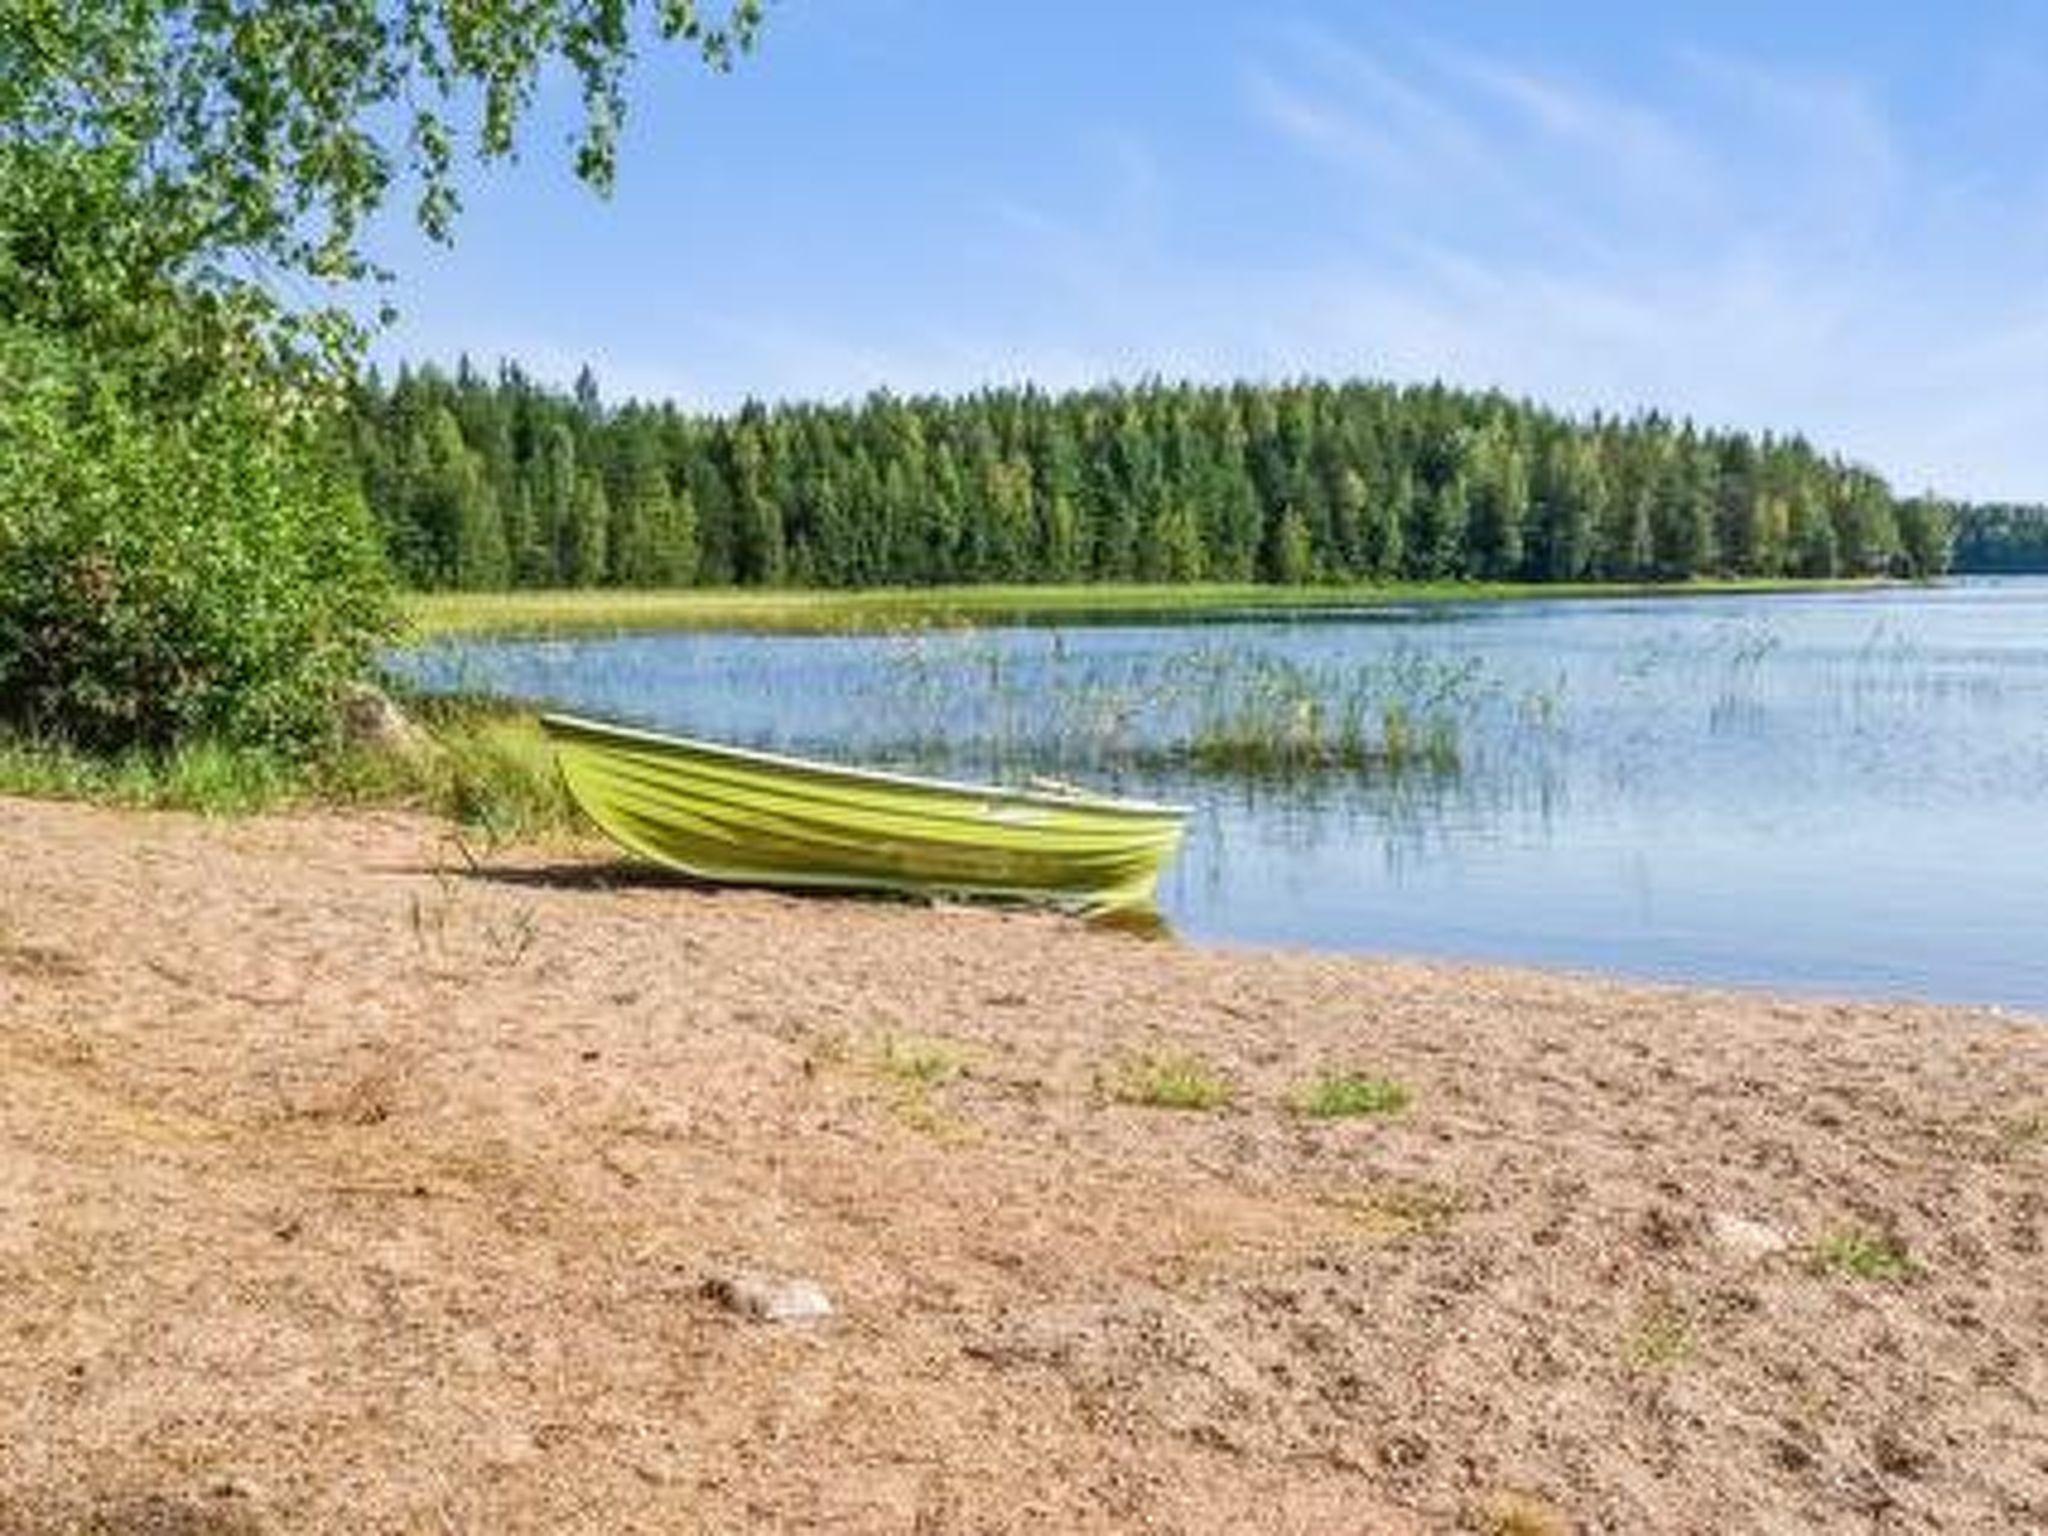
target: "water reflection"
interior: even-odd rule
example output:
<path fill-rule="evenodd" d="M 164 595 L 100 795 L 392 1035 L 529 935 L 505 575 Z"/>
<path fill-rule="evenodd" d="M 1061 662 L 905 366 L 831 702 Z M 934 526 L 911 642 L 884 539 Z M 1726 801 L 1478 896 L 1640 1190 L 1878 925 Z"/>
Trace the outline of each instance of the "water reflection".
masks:
<path fill-rule="evenodd" d="M 1226 624 L 1131 623 L 854 637 L 675 635 L 438 645 L 397 658 L 399 668 L 427 685 L 503 691 L 663 728 L 811 755 L 1015 781 L 1038 773 L 1197 806 L 1189 847 L 1163 892 L 1174 928 L 1196 936 L 1535 959 L 1731 981 L 1998 1000 L 2048 1008 L 2048 961 L 2039 945 L 2048 899 L 2048 582 L 2005 581 L 1857 594 L 1560 602 L 1233 615 Z"/>

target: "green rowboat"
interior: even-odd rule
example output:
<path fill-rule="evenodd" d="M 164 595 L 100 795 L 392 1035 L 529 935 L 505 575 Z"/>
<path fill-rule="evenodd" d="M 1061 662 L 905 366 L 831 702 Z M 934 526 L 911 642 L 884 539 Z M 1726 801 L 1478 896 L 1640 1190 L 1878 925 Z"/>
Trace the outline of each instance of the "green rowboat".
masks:
<path fill-rule="evenodd" d="M 703 880 L 768 886 L 881 890 L 1021 900 L 1093 912 L 1142 909 L 1153 901 L 1158 872 L 1180 841 L 1187 812 L 1182 808 L 1064 791 L 1056 793 L 976 786 L 833 765 L 550 714 L 542 719 L 570 795 L 597 826 L 626 850 Z"/>

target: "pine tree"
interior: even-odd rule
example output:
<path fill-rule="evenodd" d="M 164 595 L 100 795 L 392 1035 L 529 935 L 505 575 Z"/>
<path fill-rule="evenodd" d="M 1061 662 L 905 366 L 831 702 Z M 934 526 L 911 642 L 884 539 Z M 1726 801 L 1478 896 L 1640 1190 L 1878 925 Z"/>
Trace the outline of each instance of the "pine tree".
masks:
<path fill-rule="evenodd" d="M 1812 489 L 1802 485 L 1794 489 L 1789 501 L 1788 524 L 1788 545 L 1793 574 L 1807 578 L 1833 578 L 1839 573 L 1839 550 L 1833 520 Z"/>
<path fill-rule="evenodd" d="M 1948 568 L 1954 534 L 1952 508 L 1931 495 L 1925 494 L 1899 503 L 1896 516 L 1902 574 L 1917 579 L 1927 579 L 1943 574 Z"/>
<path fill-rule="evenodd" d="M 604 408 L 591 375 L 572 394 L 539 389 L 508 364 L 489 379 L 464 362 L 454 375 L 413 367 L 359 384 L 348 444 L 394 565 L 412 585 L 813 581 L 841 585 L 948 580 L 1346 580 L 1395 577 L 1678 578 L 1709 571 L 1755 574 L 1941 570 L 1948 559 L 1953 522 L 1939 504 L 1897 503 L 1880 478 L 1795 440 L 1700 434 L 1657 417 L 1579 423 L 1495 396 L 1365 385 L 1100 390 L 1051 398 L 1031 390 L 993 391 L 958 401 L 873 396 L 854 406 L 748 406 L 730 418 L 687 416 L 671 406 Z M 1972 516 L 1980 547 L 2023 548 L 1993 512 Z M 585 480 L 601 474 L 606 524 L 594 537 Z"/>
<path fill-rule="evenodd" d="M 577 565 L 577 504 L 579 469 L 574 437 L 566 423 L 556 421 L 544 433 L 533 483 L 540 546 L 546 553 L 545 583 L 551 585 L 568 584 Z"/>
<path fill-rule="evenodd" d="M 1466 452 L 1468 508 L 1465 536 L 1466 562 L 1472 574 L 1484 579 L 1505 580 L 1520 574 L 1530 496 L 1527 469 L 1519 450 L 1499 422 L 1491 422 L 1473 437 Z"/>
<path fill-rule="evenodd" d="M 580 587 L 597 586 L 603 581 L 607 568 L 607 545 L 611 516 L 602 476 L 593 468 L 585 467 L 577 474 L 568 533 L 567 557 L 562 576 L 565 584 Z"/>

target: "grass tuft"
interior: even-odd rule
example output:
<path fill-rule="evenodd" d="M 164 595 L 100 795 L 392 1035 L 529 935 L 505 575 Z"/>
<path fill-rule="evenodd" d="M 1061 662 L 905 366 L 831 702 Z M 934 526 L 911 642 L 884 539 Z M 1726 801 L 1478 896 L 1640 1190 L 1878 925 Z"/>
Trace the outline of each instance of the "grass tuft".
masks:
<path fill-rule="evenodd" d="M 970 1140 L 974 1133 L 970 1123 L 946 1109 L 934 1094 L 965 1072 L 965 1054 L 949 1043 L 932 1039 L 885 1034 L 873 1056 L 873 1069 L 891 1084 L 891 1108 L 899 1122 L 923 1134 L 947 1141 Z"/>
<path fill-rule="evenodd" d="M 275 808 L 296 799 L 303 790 L 303 768 L 271 751 L 200 739 L 164 753 L 134 751 L 111 756 L 84 753 L 61 741 L 10 735 L 0 736 L 0 793 L 64 800 L 78 800 L 135 808 L 188 810 L 210 815 L 237 815 Z"/>
<path fill-rule="evenodd" d="M 59 740 L 0 733 L 0 793 L 90 802 L 139 809 L 173 809 L 227 817 L 312 804 L 409 806 L 442 814 L 499 842 L 566 833 L 578 824 L 536 717 L 521 708 L 469 699 L 410 700 L 425 741 L 419 752 L 406 753 L 337 746 L 312 759 L 295 759 L 267 750 L 202 739 L 163 752 L 85 753 Z"/>
<path fill-rule="evenodd" d="M 1318 1119 L 1333 1119 L 1391 1115 L 1401 1112 L 1410 1102 L 1411 1095 L 1405 1086 L 1388 1078 L 1347 1074 L 1325 1075 L 1293 1095 L 1288 1104 L 1298 1115 Z"/>
<path fill-rule="evenodd" d="M 1455 1187 L 1421 1180 L 1397 1180 L 1358 1191 L 1340 1191 L 1321 1197 L 1317 1203 L 1345 1214 L 1361 1233 L 1371 1239 L 1394 1242 L 1437 1237 L 1449 1231 L 1467 1205 L 1464 1195 Z"/>
<path fill-rule="evenodd" d="M 1119 1102 L 1180 1111 L 1205 1112 L 1227 1107 L 1235 1098 L 1234 1086 L 1218 1070 L 1191 1053 L 1169 1052 L 1144 1057 L 1125 1064 L 1112 1085 L 1112 1094 Z"/>
<path fill-rule="evenodd" d="M 1884 1282 L 1908 1278 L 1918 1269 L 1901 1240 L 1890 1232 L 1852 1226 L 1820 1239 L 1812 1251 L 1811 1266 L 1816 1274 L 1841 1276 L 1863 1281 Z"/>
<path fill-rule="evenodd" d="M 2012 1149 L 2020 1151 L 2048 1148 L 2048 1110 L 2009 1118 L 2001 1127 L 2001 1140 Z"/>
<path fill-rule="evenodd" d="M 907 1086 L 924 1089 L 940 1086 L 958 1076 L 963 1068 L 963 1058 L 957 1050 L 942 1042 L 890 1035 L 884 1037 L 877 1055 L 877 1069 L 886 1076 Z"/>
<path fill-rule="evenodd" d="M 1625 1353 L 1630 1365 L 1642 1370 L 1665 1370 L 1680 1364 L 1692 1354 L 1695 1342 L 1693 1321 L 1684 1309 L 1667 1296 L 1657 1296 L 1650 1299 L 1640 1311 L 1626 1344 Z"/>

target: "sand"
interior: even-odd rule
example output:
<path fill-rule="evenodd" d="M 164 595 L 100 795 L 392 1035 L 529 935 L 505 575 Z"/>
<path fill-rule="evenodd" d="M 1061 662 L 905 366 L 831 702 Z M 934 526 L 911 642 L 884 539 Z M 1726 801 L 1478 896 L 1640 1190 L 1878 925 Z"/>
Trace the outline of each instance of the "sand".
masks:
<path fill-rule="evenodd" d="M 1491 968 L 1199 948 L 1094 931 L 1051 917 L 691 890 L 570 850 L 465 851 L 424 818 L 313 815 L 221 822 L 0 799 L 0 1531 L 1660 1532 L 2027 1531 L 2048 1527 L 2048 1042 L 2043 1021 L 1979 1010 L 1796 1001 Z M 1182 1112 L 1126 1101 L 1142 1060 L 1199 1054 L 1235 1091 L 1227 1108 Z M 1331 1070 L 1391 1077 L 1411 1095 L 1398 1114 L 1315 1122 L 1287 1101 Z M 830 1318 L 773 1324 L 730 1305 L 733 1274 L 810 1280 L 832 1301 Z"/>

